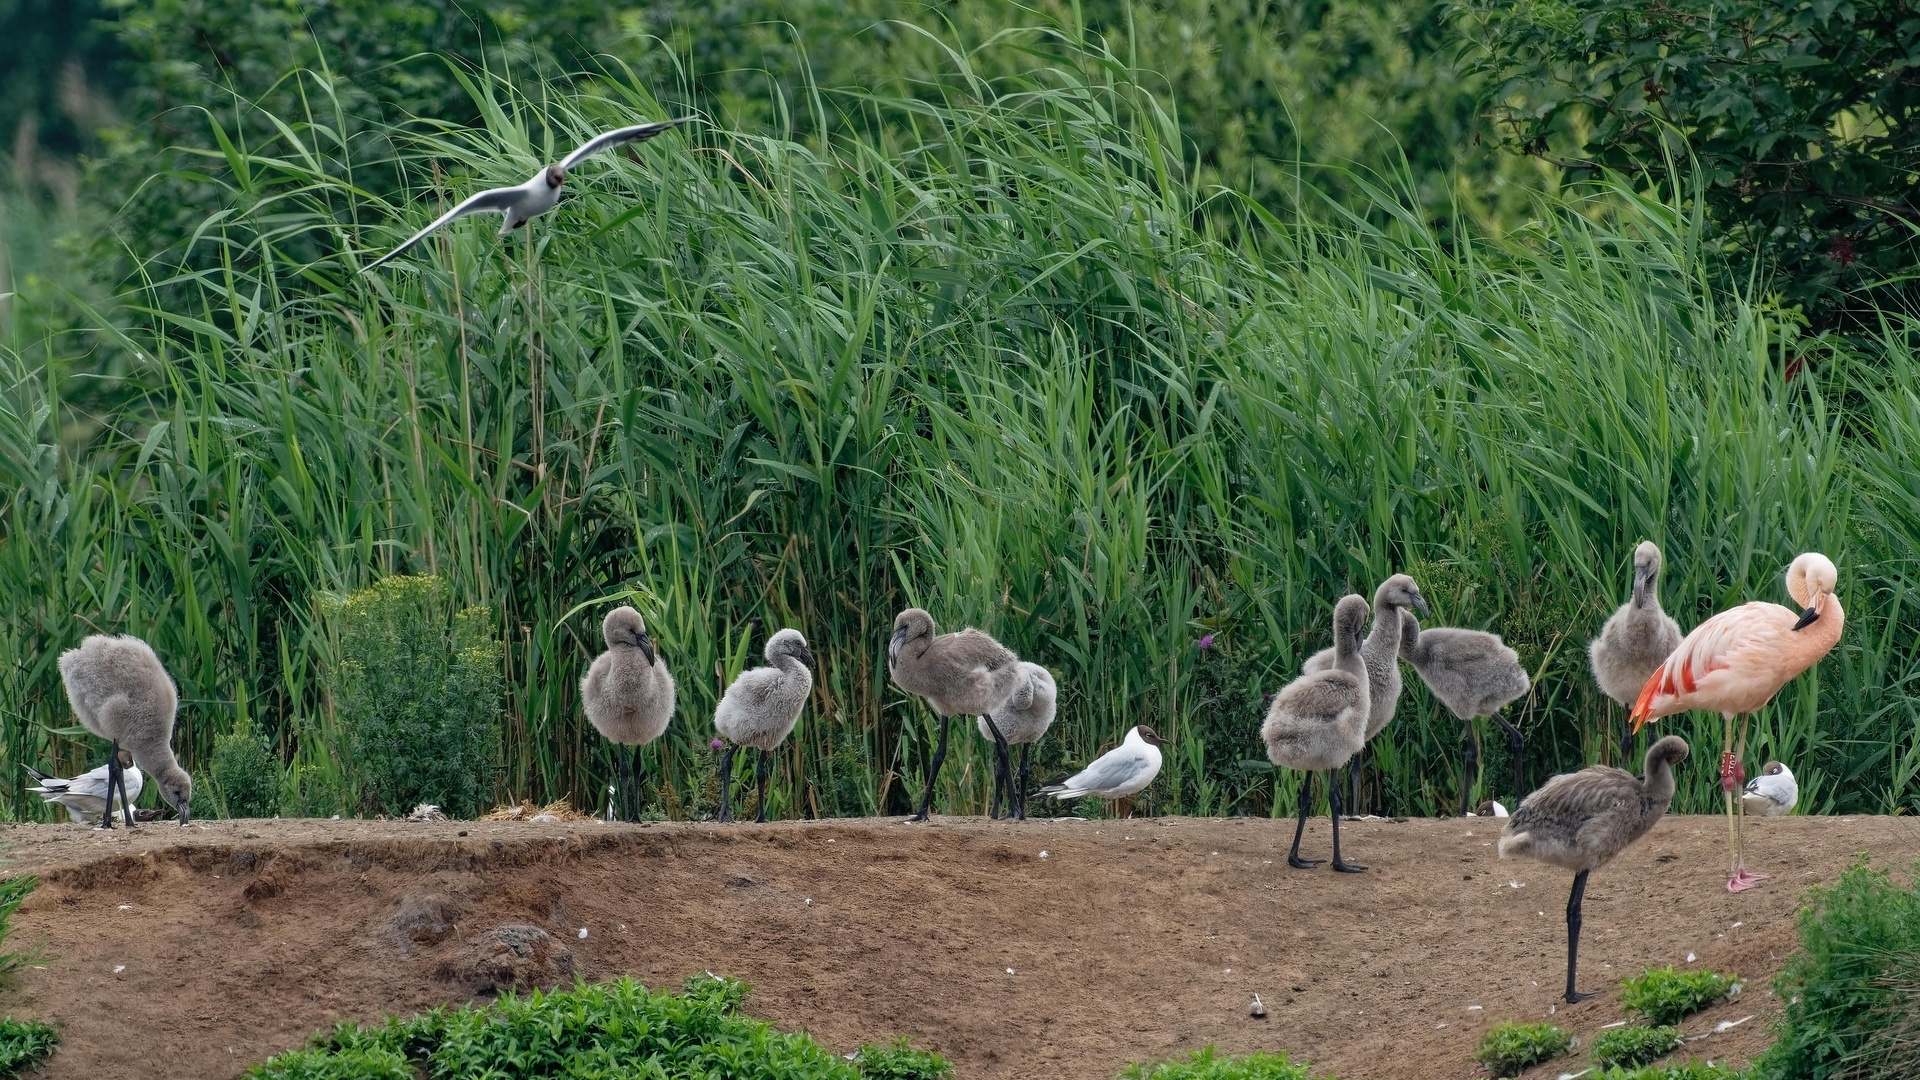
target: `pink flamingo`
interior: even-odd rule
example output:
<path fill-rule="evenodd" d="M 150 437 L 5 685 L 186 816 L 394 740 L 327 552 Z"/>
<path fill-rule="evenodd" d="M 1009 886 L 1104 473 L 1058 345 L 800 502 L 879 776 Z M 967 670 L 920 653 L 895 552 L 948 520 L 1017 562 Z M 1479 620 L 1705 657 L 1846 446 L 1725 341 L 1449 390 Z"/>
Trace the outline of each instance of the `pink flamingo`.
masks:
<path fill-rule="evenodd" d="M 1743 834 L 1734 793 L 1744 780 L 1742 763 L 1748 715 L 1766 705 L 1785 684 L 1815 664 L 1835 646 L 1844 627 L 1844 612 L 1833 590 L 1838 580 L 1835 565 L 1821 553 L 1799 554 L 1786 573 L 1787 592 L 1804 609 L 1800 612 L 1764 601 L 1750 602 L 1715 615 L 1690 632 L 1643 686 L 1631 712 L 1634 732 L 1651 720 L 1693 709 L 1721 712 L 1725 722 L 1726 749 L 1721 759 L 1721 778 L 1726 800 L 1732 861 L 1727 887 L 1733 893 L 1753 888 L 1768 875 L 1747 871 L 1743 862 Z M 1737 741 L 1734 729 L 1734 717 L 1742 717 Z"/>

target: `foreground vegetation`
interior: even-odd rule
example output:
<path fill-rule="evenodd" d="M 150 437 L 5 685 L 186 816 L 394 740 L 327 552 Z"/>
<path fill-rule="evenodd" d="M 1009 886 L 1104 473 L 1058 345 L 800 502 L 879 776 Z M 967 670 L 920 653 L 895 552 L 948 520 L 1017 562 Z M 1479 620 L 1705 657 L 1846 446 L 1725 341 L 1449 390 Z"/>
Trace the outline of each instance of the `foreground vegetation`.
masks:
<path fill-rule="evenodd" d="M 946 1080 L 952 1069 L 938 1056 L 897 1045 L 865 1048 L 849 1060 L 824 1049 L 805 1034 L 784 1034 L 739 1012 L 748 987 L 736 981 L 702 975 L 690 979 L 681 995 L 654 993 L 630 979 L 500 999 L 492 1004 L 434 1011 L 373 1026 L 345 1024 L 313 1038 L 307 1048 L 279 1055 L 247 1071 L 247 1080 L 410 1080 L 422 1074 L 446 1080 L 510 1077 L 516 1080 L 581 1080 L 642 1075 L 668 1080 L 700 1080 L 716 1076 L 750 1080 Z"/>
<path fill-rule="evenodd" d="M 1287 806 L 1297 777 L 1275 775 L 1256 743 L 1260 701 L 1321 644 L 1332 600 L 1401 569 L 1418 578 L 1442 622 L 1503 632 L 1535 678 L 1513 715 L 1529 735 L 1532 779 L 1605 757 L 1620 715 L 1590 684 L 1582 643 L 1625 592 L 1631 546 L 1650 536 L 1667 549 L 1666 603 L 1686 624 L 1750 597 L 1781 598 L 1780 571 L 1796 551 L 1822 549 L 1842 567 L 1847 640 L 1758 719 L 1751 753 L 1795 762 L 1807 809 L 1889 812 L 1915 803 L 1913 554 L 1920 539 L 1920 364 L 1894 332 L 1875 361 L 1799 339 L 1791 319 L 1706 289 L 1698 218 L 1617 187 L 1592 204 L 1542 205 L 1527 231 L 1503 243 L 1434 235 L 1414 213 L 1384 231 L 1353 217 L 1336 230 L 1193 189 L 1166 108 L 1096 51 L 993 84 L 954 70 L 938 96 L 871 102 L 915 120 L 915 137 L 849 135 L 819 147 L 703 126 L 585 168 L 565 207 L 505 243 L 466 223 L 375 276 L 356 271 L 452 196 L 519 177 L 592 129 L 664 111 L 642 88 L 616 81 L 541 99 L 463 72 L 485 128 L 391 130 L 411 192 L 362 191 L 320 89 L 273 141 L 232 147 L 205 165 L 229 205 L 200 232 L 214 268 L 152 281 L 111 377 L 0 351 L 0 587 L 17 600 L 0 619 L 0 701 L 8 759 L 77 767 L 98 755 L 72 739 L 53 659 L 93 628 L 150 638 L 182 687 L 181 749 L 195 768 L 242 718 L 269 741 L 319 813 L 369 806 L 326 680 L 352 639 L 331 616 L 338 599 L 393 572 L 437 573 L 454 608 L 486 609 L 506 680 L 493 794 L 596 806 L 609 765 L 574 696 L 606 603 L 636 601 L 680 677 L 680 719 L 647 754 L 658 807 L 673 817 L 705 813 L 714 787 L 706 721 L 721 689 L 777 625 L 803 627 L 822 662 L 814 701 L 780 761 L 773 813 L 835 815 L 900 811 L 933 734 L 925 709 L 889 687 L 881 657 L 893 612 L 923 603 L 946 625 L 978 624 L 1059 673 L 1062 717 L 1035 766 L 1043 774 L 1089 757 L 1144 719 L 1173 740 L 1153 808 L 1201 815 Z M 1446 805 L 1461 728 L 1416 685 L 1369 767 L 1367 801 L 1390 812 L 1428 814 Z M 989 780 L 977 738 L 943 774 L 942 808 L 983 808 Z M 1679 809 L 1715 807 L 1712 769 L 1682 771 Z M 1662 728 L 1713 746 L 1718 723 L 1671 717 Z M 5 790 L 13 813 L 40 812 L 14 781 Z M 1498 759 L 1482 768 L 1489 794 L 1506 782 Z"/>

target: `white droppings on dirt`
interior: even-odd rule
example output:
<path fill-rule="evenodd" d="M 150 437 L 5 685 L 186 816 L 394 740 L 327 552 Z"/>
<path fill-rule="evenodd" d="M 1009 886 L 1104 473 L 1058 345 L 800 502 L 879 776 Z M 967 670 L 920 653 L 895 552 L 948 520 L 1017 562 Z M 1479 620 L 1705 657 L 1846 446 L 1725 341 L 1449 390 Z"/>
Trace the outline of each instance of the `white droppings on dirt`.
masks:
<path fill-rule="evenodd" d="M 1686 957 L 1686 962 L 1691 963 L 1696 962 L 1697 959 L 1696 954 L 1690 951 Z"/>
<path fill-rule="evenodd" d="M 123 911 L 127 911 L 132 910 L 132 905 L 128 904 L 122 904 L 118 906 L 118 910 Z"/>
<path fill-rule="evenodd" d="M 113 973 L 117 975 L 125 971 L 126 967 L 125 963 L 114 966 Z"/>
<path fill-rule="evenodd" d="M 1040 859 L 1044 859 L 1049 858 L 1049 853 L 1046 849 L 1039 852 L 1038 856 Z"/>
<path fill-rule="evenodd" d="M 1015 970 L 1008 966 L 1005 970 L 1006 974 L 1011 975 L 1015 975 Z"/>
<path fill-rule="evenodd" d="M 584 939 L 588 938 L 589 934 L 588 928 L 583 927 L 578 929 L 577 935 L 579 939 L 585 940 Z"/>
<path fill-rule="evenodd" d="M 1714 1033 L 1722 1033 L 1740 1025 L 1754 1018 L 1751 1014 L 1738 1020 L 1724 1021 L 1719 1022 L 1714 1029 Z"/>
<path fill-rule="evenodd" d="M 1628 1020 L 1622 1020 L 1607 1024 L 1602 1026 L 1602 1030 L 1627 1026 Z"/>
<path fill-rule="evenodd" d="M 1483 1011 L 1483 1006 L 1475 1004 L 1467 1006 L 1467 1011 Z"/>

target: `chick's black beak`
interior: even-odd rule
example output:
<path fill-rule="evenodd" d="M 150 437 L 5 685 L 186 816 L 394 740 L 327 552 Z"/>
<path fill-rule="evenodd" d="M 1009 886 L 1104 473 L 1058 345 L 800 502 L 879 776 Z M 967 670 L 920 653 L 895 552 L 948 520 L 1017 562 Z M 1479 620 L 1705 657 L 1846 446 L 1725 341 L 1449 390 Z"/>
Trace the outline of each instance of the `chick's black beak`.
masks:
<path fill-rule="evenodd" d="M 894 632 L 890 641 L 888 655 L 890 668 L 896 666 L 899 653 L 909 636 L 909 627 L 901 627 Z"/>
<path fill-rule="evenodd" d="M 811 650 L 803 647 L 799 652 L 798 658 L 808 669 L 816 674 L 818 673 L 817 663 L 814 655 Z"/>
<path fill-rule="evenodd" d="M 1416 608 L 1422 616 L 1430 615 L 1430 608 L 1423 595 L 1416 593 L 1412 599 L 1412 606 Z"/>
<path fill-rule="evenodd" d="M 1815 607 L 1807 607 L 1792 629 L 1798 631 L 1815 622 L 1821 615 Z"/>
<path fill-rule="evenodd" d="M 656 662 L 656 652 L 650 635 L 643 631 L 637 635 L 635 643 L 646 658 L 649 666 L 653 666 Z"/>

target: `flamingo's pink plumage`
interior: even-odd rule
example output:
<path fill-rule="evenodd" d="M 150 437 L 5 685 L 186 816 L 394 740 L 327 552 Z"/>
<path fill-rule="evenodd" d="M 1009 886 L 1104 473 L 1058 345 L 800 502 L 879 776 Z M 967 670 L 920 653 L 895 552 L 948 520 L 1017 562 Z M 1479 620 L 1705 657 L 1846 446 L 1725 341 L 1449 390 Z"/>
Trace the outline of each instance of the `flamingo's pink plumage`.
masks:
<path fill-rule="evenodd" d="M 1750 602 L 1717 614 L 1692 630 L 1644 684 L 1631 712 L 1635 731 L 1651 720 L 1693 709 L 1718 712 L 1727 718 L 1730 734 L 1732 718 L 1763 708 L 1785 684 L 1814 665 L 1835 646 L 1844 627 L 1844 612 L 1834 592 L 1838 571 L 1824 555 L 1806 552 L 1795 559 L 1786 576 L 1787 591 L 1804 610 L 1800 612 L 1768 602 Z M 1736 831 L 1730 890 L 1740 891 L 1761 878 L 1743 869 Z"/>

